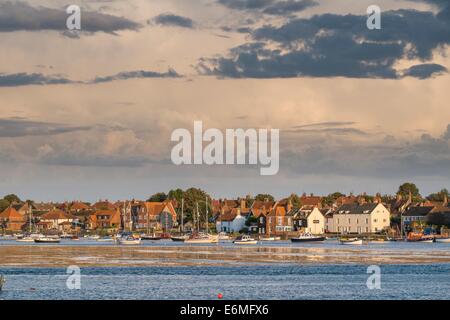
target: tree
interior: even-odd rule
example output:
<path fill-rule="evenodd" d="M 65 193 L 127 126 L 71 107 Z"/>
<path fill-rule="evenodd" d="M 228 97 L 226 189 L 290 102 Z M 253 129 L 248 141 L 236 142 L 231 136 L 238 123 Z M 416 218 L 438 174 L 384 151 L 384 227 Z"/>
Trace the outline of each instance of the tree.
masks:
<path fill-rule="evenodd" d="M 9 201 L 8 201 L 4 199 L 0 199 L 0 213 L 4 211 L 5 209 L 9 207 L 10 204 Z"/>
<path fill-rule="evenodd" d="M 256 194 L 255 200 L 260 201 L 264 201 L 268 200 L 269 201 L 274 201 L 274 197 L 272 195 L 268 194 L 258 194 L 257 196 Z"/>
<path fill-rule="evenodd" d="M 198 188 L 190 188 L 185 191 L 183 195 L 184 201 L 184 215 L 187 220 L 193 221 L 194 216 L 196 222 L 198 217 L 201 225 L 205 223 L 206 217 L 206 209 L 208 209 L 208 221 L 211 213 L 211 197 L 204 191 Z M 197 218 L 197 203 L 198 205 L 198 211 L 199 215 Z M 205 204 L 208 200 L 207 205 Z"/>
<path fill-rule="evenodd" d="M 293 209 L 299 209 L 301 206 L 301 200 L 299 196 L 295 194 L 291 194 L 289 197 L 289 201 L 290 200 L 293 207 Z"/>
<path fill-rule="evenodd" d="M 333 205 L 334 202 L 339 198 L 346 195 L 339 192 L 335 192 L 323 197 L 321 202 L 323 206 L 329 206 Z"/>
<path fill-rule="evenodd" d="M 248 208 L 252 208 L 250 207 L 254 204 L 252 203 L 256 200 L 249 194 L 248 194 L 245 199 L 247 209 Z"/>
<path fill-rule="evenodd" d="M 181 201 L 184 195 L 184 193 L 182 189 L 178 188 L 179 189 L 173 189 L 169 191 L 168 195 L 168 199 L 171 200 L 176 200 L 176 201 L 180 206 L 181 202 Z"/>
<path fill-rule="evenodd" d="M 147 201 L 150 202 L 162 202 L 166 200 L 167 199 L 167 195 L 163 192 L 159 192 L 157 193 L 152 195 Z"/>
<path fill-rule="evenodd" d="M 410 192 L 411 193 L 413 200 L 417 200 L 421 199 L 421 194 L 420 196 L 419 190 L 415 184 L 410 182 L 406 182 L 401 185 L 398 190 L 397 195 L 401 195 L 404 199 L 405 198 L 409 197 Z"/>
<path fill-rule="evenodd" d="M 19 197 L 17 195 L 13 194 L 8 194 L 10 195 L 6 195 L 3 199 L 8 201 L 10 204 L 15 203 L 20 203 L 21 201 Z"/>
<path fill-rule="evenodd" d="M 445 188 L 440 191 L 439 192 L 430 194 L 427 198 L 428 200 L 433 201 L 440 202 L 444 201 L 444 200 L 447 195 L 447 200 L 449 197 L 449 191 Z"/>

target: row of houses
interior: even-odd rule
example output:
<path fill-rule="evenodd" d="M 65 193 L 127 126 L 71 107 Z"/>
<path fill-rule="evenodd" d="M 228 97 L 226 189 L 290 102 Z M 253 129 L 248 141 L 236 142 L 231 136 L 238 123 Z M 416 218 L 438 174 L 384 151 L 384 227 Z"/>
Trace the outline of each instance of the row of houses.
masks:
<path fill-rule="evenodd" d="M 92 231 L 101 229 L 115 232 L 120 229 L 135 230 L 147 229 L 158 230 L 169 230 L 178 225 L 176 211 L 171 201 L 159 202 L 134 201 L 112 203 L 108 201 L 100 201 L 91 206 L 80 202 L 74 202 L 66 207 L 59 204 L 55 204 L 43 206 L 41 205 L 12 205 L 0 213 L 0 228 L 5 231 L 18 232 L 29 229 L 32 226 L 33 231 L 45 232 L 78 232 L 82 229 Z"/>
<path fill-rule="evenodd" d="M 251 232 L 256 232 L 260 234 L 277 235 L 281 235 L 293 232 L 306 232 L 315 234 L 334 233 L 376 233 L 390 228 L 390 211 L 381 203 L 360 203 L 344 204 L 335 209 L 331 208 L 323 208 L 316 203 L 308 202 L 299 208 L 294 208 L 289 199 L 283 199 L 279 201 L 255 201 L 250 208 L 244 208 L 241 202 L 239 207 L 230 208 L 230 202 L 225 203 L 216 214 L 214 218 L 218 232 L 239 232 L 246 228 Z"/>

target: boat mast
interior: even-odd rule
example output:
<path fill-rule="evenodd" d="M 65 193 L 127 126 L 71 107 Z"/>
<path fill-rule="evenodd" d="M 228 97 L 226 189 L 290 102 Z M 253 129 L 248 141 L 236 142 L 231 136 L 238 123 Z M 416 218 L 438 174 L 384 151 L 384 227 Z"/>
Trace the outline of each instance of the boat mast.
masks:
<path fill-rule="evenodd" d="M 205 196 L 205 200 L 206 214 L 205 212 L 206 216 L 206 221 L 205 219 L 206 227 L 206 233 L 208 233 L 209 232 L 208 227 L 208 200 L 207 196 Z"/>
<path fill-rule="evenodd" d="M 182 198 L 181 207 L 181 232 L 184 233 L 184 198 Z"/>
<path fill-rule="evenodd" d="M 149 235 L 149 212 L 147 208 L 146 207 L 147 215 L 147 235 Z"/>
<path fill-rule="evenodd" d="M 200 232 L 200 218 L 199 213 L 198 202 L 196 202 L 197 216 L 197 232 Z"/>

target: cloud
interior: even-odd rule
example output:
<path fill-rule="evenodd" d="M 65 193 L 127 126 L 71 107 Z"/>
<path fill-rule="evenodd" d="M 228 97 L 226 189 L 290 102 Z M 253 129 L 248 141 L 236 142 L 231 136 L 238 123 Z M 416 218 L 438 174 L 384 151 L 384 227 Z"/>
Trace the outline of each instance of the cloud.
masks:
<path fill-rule="evenodd" d="M 10 87 L 30 85 L 43 85 L 64 84 L 73 83 L 73 81 L 63 77 L 56 75 L 52 75 L 48 76 L 40 73 L 20 73 L 8 74 L 0 73 L 0 87 Z"/>
<path fill-rule="evenodd" d="M 0 32 L 29 31 L 40 31 L 44 30 L 67 31 L 66 22 L 68 15 L 64 9 L 56 9 L 44 7 L 33 7 L 26 3 L 20 2 L 4 2 L 0 3 Z M 136 30 L 140 28 L 140 24 L 125 18 L 97 12 L 86 11 L 82 9 L 81 14 L 81 31 L 94 33 L 99 32 L 114 33 L 123 30 Z"/>
<path fill-rule="evenodd" d="M 88 126 L 70 126 L 62 124 L 35 121 L 27 120 L 23 118 L 10 118 L 8 119 L 0 119 L 0 138 L 10 138 L 32 136 L 49 136 L 78 131 L 86 131 L 92 128 Z"/>
<path fill-rule="evenodd" d="M 109 82 L 117 80 L 123 80 L 135 78 L 177 78 L 181 77 L 174 69 L 170 69 L 166 72 L 144 71 L 145 70 L 120 72 L 120 73 L 114 75 L 102 77 L 97 77 L 88 83 L 100 83 Z"/>
<path fill-rule="evenodd" d="M 218 0 L 218 3 L 229 8 L 239 10 L 255 10 L 262 13 L 272 15 L 287 15 L 298 12 L 302 11 L 310 7 L 318 5 L 317 1 L 309 0 L 287 0 L 283 1 L 269 0 Z"/>
<path fill-rule="evenodd" d="M 30 85 L 44 85 L 67 84 L 93 84 L 109 82 L 119 80 L 146 78 L 180 78 L 181 76 L 173 69 L 169 68 L 166 72 L 147 71 L 143 70 L 133 71 L 126 71 L 118 73 L 114 75 L 106 76 L 100 76 L 88 81 L 74 81 L 58 75 L 44 75 L 40 73 L 24 73 L 6 74 L 0 73 L 0 87 L 14 87 Z"/>
<path fill-rule="evenodd" d="M 409 76 L 414 77 L 420 79 L 425 79 L 448 72 L 447 68 L 441 65 L 437 64 L 421 64 L 419 65 L 415 65 L 411 67 L 404 71 L 404 76 Z"/>
<path fill-rule="evenodd" d="M 150 20 L 149 23 L 152 23 L 163 26 L 173 26 L 178 27 L 187 28 L 191 29 L 194 28 L 194 23 L 192 19 L 185 17 L 169 13 L 165 13 L 157 16 Z"/>
<path fill-rule="evenodd" d="M 440 18 L 441 10 L 437 15 L 431 12 L 410 10 L 396 10 L 383 13 L 381 30 L 370 30 L 366 28 L 366 16 L 329 14 L 316 15 L 310 18 L 299 18 L 291 19 L 280 25 L 267 25 L 254 29 L 249 33 L 252 41 L 231 49 L 227 55 L 200 59 L 197 69 L 202 74 L 231 78 L 281 78 L 304 77 L 334 77 L 367 78 L 398 79 L 402 78 L 402 71 L 395 68 L 398 62 L 404 60 L 415 60 L 428 61 L 432 59 L 433 52 L 442 48 L 450 43 L 450 20 Z M 442 73 L 446 67 L 429 63 L 406 70 L 406 75 L 421 78 L 428 78 Z"/>
<path fill-rule="evenodd" d="M 333 127 L 342 126 L 353 125 L 356 123 L 352 121 L 329 121 L 327 122 L 314 123 L 308 124 L 304 124 L 296 126 L 293 127 L 299 129 L 301 128 L 318 127 L 329 127 L 329 126 Z"/>

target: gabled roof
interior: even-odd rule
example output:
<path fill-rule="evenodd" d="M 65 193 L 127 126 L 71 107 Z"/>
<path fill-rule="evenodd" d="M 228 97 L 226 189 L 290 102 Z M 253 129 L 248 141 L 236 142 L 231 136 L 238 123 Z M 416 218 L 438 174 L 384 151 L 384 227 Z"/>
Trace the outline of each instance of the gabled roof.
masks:
<path fill-rule="evenodd" d="M 80 201 L 76 201 L 75 203 L 74 201 L 70 207 L 70 210 L 74 211 L 77 210 L 90 210 L 91 208 L 91 207 L 84 203 Z"/>
<path fill-rule="evenodd" d="M 176 213 L 171 201 L 165 201 L 163 202 L 145 202 L 144 204 L 146 208 L 148 213 L 151 215 L 159 215 L 166 207 L 172 215 L 176 216 Z"/>
<path fill-rule="evenodd" d="M 77 218 L 61 210 L 57 209 L 56 209 L 44 214 L 39 218 L 42 220 L 58 220 L 73 219 L 77 219 Z"/>
<path fill-rule="evenodd" d="M 402 215 L 404 216 L 425 216 L 431 212 L 436 207 L 430 206 L 415 206 L 413 207 L 409 207 L 407 211 Z"/>
<path fill-rule="evenodd" d="M 335 214 L 365 214 L 370 213 L 380 204 L 376 203 L 369 203 L 361 204 L 355 203 L 353 204 L 345 204 L 339 207 L 334 213 Z"/>
<path fill-rule="evenodd" d="M 113 204 L 106 200 L 104 201 L 99 201 L 95 203 L 92 207 L 96 209 L 97 210 L 115 210 L 116 208 Z"/>
<path fill-rule="evenodd" d="M 322 198 L 323 197 L 317 196 L 307 196 L 303 195 L 305 196 L 300 197 L 300 201 L 301 205 L 310 206 L 318 206 L 321 204 Z"/>
<path fill-rule="evenodd" d="M 116 210 L 98 210 L 93 214 L 91 215 L 89 219 L 92 221 L 90 222 L 97 222 L 98 218 L 96 217 L 101 216 L 109 216 L 109 219 L 110 223 L 115 224 L 119 224 L 121 221 L 120 211 Z"/>
<path fill-rule="evenodd" d="M 23 222 L 25 221 L 25 217 L 18 212 L 17 211 L 17 210 L 12 207 L 8 207 L 1 213 L 0 214 L 0 218 L 3 219 L 7 219 L 11 222 Z"/>

